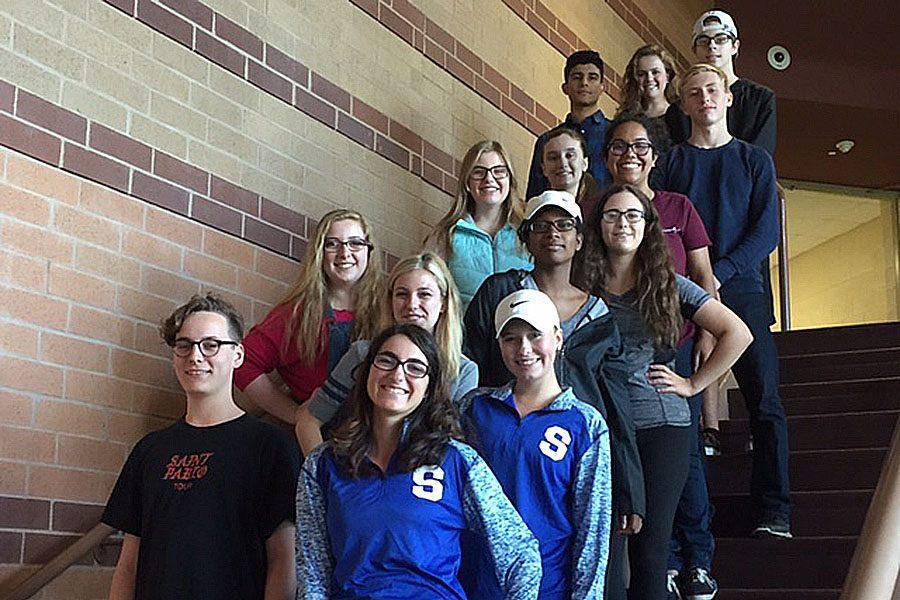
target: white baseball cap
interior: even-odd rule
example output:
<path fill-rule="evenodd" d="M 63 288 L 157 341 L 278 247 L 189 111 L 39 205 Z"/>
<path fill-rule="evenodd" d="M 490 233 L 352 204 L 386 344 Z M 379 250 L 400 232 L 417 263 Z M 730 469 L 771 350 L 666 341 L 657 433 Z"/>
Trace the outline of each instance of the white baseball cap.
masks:
<path fill-rule="evenodd" d="M 525 219 L 529 220 L 539 211 L 548 206 L 555 206 L 565 211 L 574 218 L 582 219 L 582 215 L 581 210 L 573 195 L 566 191 L 548 190 L 538 196 L 532 197 L 527 201 L 525 211 Z"/>
<path fill-rule="evenodd" d="M 499 303 L 495 311 L 495 317 L 496 337 L 499 338 L 504 327 L 511 321 L 515 319 L 521 319 L 539 331 L 546 333 L 552 332 L 556 328 L 560 328 L 560 322 L 557 309 L 552 300 L 545 293 L 532 289 L 521 289 L 507 296 Z"/>
<path fill-rule="evenodd" d="M 738 31 L 733 19 L 728 13 L 718 10 L 712 10 L 704 13 L 699 17 L 694 26 L 692 42 L 696 42 L 697 38 L 703 35 L 713 37 L 720 33 L 725 33 L 736 39 L 738 38 Z"/>

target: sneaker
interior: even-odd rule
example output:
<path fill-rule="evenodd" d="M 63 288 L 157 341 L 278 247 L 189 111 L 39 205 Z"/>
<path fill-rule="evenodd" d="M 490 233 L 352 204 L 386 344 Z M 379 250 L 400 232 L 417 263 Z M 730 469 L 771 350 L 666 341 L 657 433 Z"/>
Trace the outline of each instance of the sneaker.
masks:
<path fill-rule="evenodd" d="M 673 569 L 667 570 L 667 600 L 682 600 L 681 592 L 678 586 L 679 575 L 679 571 Z"/>
<path fill-rule="evenodd" d="M 693 567 L 685 576 L 682 582 L 682 589 L 685 600 L 712 600 L 717 593 L 718 589 L 716 581 L 712 579 L 706 569 Z"/>
<path fill-rule="evenodd" d="M 786 538 L 792 538 L 789 521 L 782 517 L 764 518 L 751 533 L 752 537 L 761 538 L 769 537 Z"/>
<path fill-rule="evenodd" d="M 702 436 L 704 455 L 707 456 L 717 456 L 721 455 L 721 445 L 719 437 L 719 430 L 715 428 L 705 428 L 702 432 Z"/>

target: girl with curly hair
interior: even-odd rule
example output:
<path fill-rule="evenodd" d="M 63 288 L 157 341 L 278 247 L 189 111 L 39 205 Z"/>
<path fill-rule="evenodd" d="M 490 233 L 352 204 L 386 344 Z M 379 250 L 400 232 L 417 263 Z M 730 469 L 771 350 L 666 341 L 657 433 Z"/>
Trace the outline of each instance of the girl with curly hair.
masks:
<path fill-rule="evenodd" d="M 444 372 L 433 336 L 417 325 L 405 324 L 388 327 L 373 340 L 352 395 L 353 416 L 335 431 L 334 438 L 311 453 L 301 470 L 297 498 L 299 599 L 383 597 L 387 589 L 394 598 L 467 598 L 457 576 L 462 557 L 462 537 L 479 539 L 489 552 L 479 558 L 500 585 L 506 599 L 536 599 L 541 577 L 540 556 L 537 542 L 509 501 L 488 467 L 472 448 L 461 442 L 457 411 L 443 387 Z"/>
<path fill-rule="evenodd" d="M 664 599 L 666 595 L 666 573 L 669 541 L 676 506 L 687 477 L 691 443 L 690 412 L 685 398 L 695 395 L 714 382 L 732 366 L 752 340 L 749 330 L 740 318 L 698 286 L 674 272 L 658 215 L 647 195 L 638 186 L 612 185 L 599 200 L 599 227 L 590 256 L 593 290 L 606 301 L 617 321 L 631 370 L 628 386 L 646 489 L 646 514 L 641 531 L 630 540 L 631 588 L 628 597 L 632 599 Z M 683 319 L 689 319 L 716 337 L 716 344 L 707 360 L 687 379 L 673 371 L 676 346 L 680 337 Z"/>
<path fill-rule="evenodd" d="M 244 341 L 246 356 L 243 364 L 235 373 L 235 383 L 254 403 L 280 420 L 292 425 L 296 423 L 298 405 L 306 401 L 344 354 L 353 340 L 372 336 L 377 319 L 381 276 L 378 255 L 370 238 L 369 228 L 361 213 L 339 208 L 323 216 L 301 262 L 299 276 L 283 300 L 259 323 L 251 329 Z M 279 386 L 266 375 L 276 370 L 286 386 Z"/>
<path fill-rule="evenodd" d="M 637 49 L 625 67 L 622 99 L 616 113 L 616 117 L 623 115 L 643 115 L 652 120 L 664 133 L 660 140 L 658 151 L 664 153 L 668 151 L 673 139 L 684 139 L 684 118 L 678 104 L 675 63 L 668 51 L 656 44 L 648 44 Z"/>

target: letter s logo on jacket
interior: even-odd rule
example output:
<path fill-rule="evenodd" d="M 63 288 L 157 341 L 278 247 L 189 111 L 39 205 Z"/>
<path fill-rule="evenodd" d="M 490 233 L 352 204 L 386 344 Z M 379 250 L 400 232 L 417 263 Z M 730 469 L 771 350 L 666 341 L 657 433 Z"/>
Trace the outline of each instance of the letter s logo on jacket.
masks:
<path fill-rule="evenodd" d="M 419 498 L 435 502 L 441 501 L 443 494 L 443 486 L 441 482 L 444 478 L 444 470 L 439 466 L 422 466 L 413 471 L 412 475 L 412 479 L 415 484 L 412 488 L 413 495 Z"/>
<path fill-rule="evenodd" d="M 539 443 L 539 449 L 545 455 L 555 461 L 560 461 L 565 457 L 568 447 L 572 440 L 571 434 L 566 430 L 558 426 L 552 426 L 547 428 L 544 434 L 544 440 Z"/>

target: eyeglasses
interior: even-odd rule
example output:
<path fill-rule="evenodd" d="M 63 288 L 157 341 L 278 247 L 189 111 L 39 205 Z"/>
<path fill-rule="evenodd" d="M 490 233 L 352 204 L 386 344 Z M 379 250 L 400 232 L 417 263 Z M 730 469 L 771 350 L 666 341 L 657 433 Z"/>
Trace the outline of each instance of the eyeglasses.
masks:
<path fill-rule="evenodd" d="M 239 343 L 235 341 L 221 340 L 212 337 L 209 337 L 196 341 L 185 338 L 180 338 L 176 339 L 172 347 L 176 355 L 180 357 L 187 357 L 192 355 L 194 346 L 197 346 L 204 357 L 210 357 L 215 356 L 223 345 L 238 345 Z"/>
<path fill-rule="evenodd" d="M 629 149 L 633 149 L 634 153 L 638 156 L 643 156 L 647 155 L 653 147 L 653 144 L 647 141 L 638 141 L 630 144 L 622 140 L 614 140 L 607 147 L 609 153 L 615 156 L 621 156 L 627 153 Z"/>
<path fill-rule="evenodd" d="M 708 47 L 712 41 L 718 46 L 722 46 L 734 40 L 729 34 L 721 33 L 712 37 L 703 35 L 697 37 L 694 43 L 695 46 Z"/>
<path fill-rule="evenodd" d="M 345 246 L 349 248 L 351 252 L 357 252 L 373 247 L 373 244 L 362 238 L 351 238 L 345 241 L 332 237 L 327 237 L 324 241 L 323 248 L 325 252 L 331 253 L 335 253 Z"/>
<path fill-rule="evenodd" d="M 493 176 L 495 180 L 499 180 L 506 179 L 509 175 L 509 168 L 505 165 L 497 165 L 489 168 L 481 166 L 477 166 L 473 167 L 469 177 L 475 180 L 484 180 L 489 172 Z"/>
<path fill-rule="evenodd" d="M 646 217 L 645 212 L 638 209 L 630 209 L 623 211 L 616 209 L 602 210 L 601 216 L 602 220 L 607 223 L 618 223 L 623 215 L 628 223 L 636 223 Z"/>
<path fill-rule="evenodd" d="M 572 218 L 560 218 L 555 220 L 534 220 L 530 221 L 528 226 L 531 231 L 535 233 L 544 233 L 549 232 L 552 228 L 559 232 L 567 232 L 576 228 L 576 219 Z"/>
<path fill-rule="evenodd" d="M 418 359 L 413 358 L 402 361 L 392 354 L 388 353 L 381 353 L 376 355 L 373 361 L 373 366 L 380 370 L 389 372 L 401 367 L 406 375 L 416 379 L 425 377 L 429 372 L 429 366 L 425 363 Z"/>

